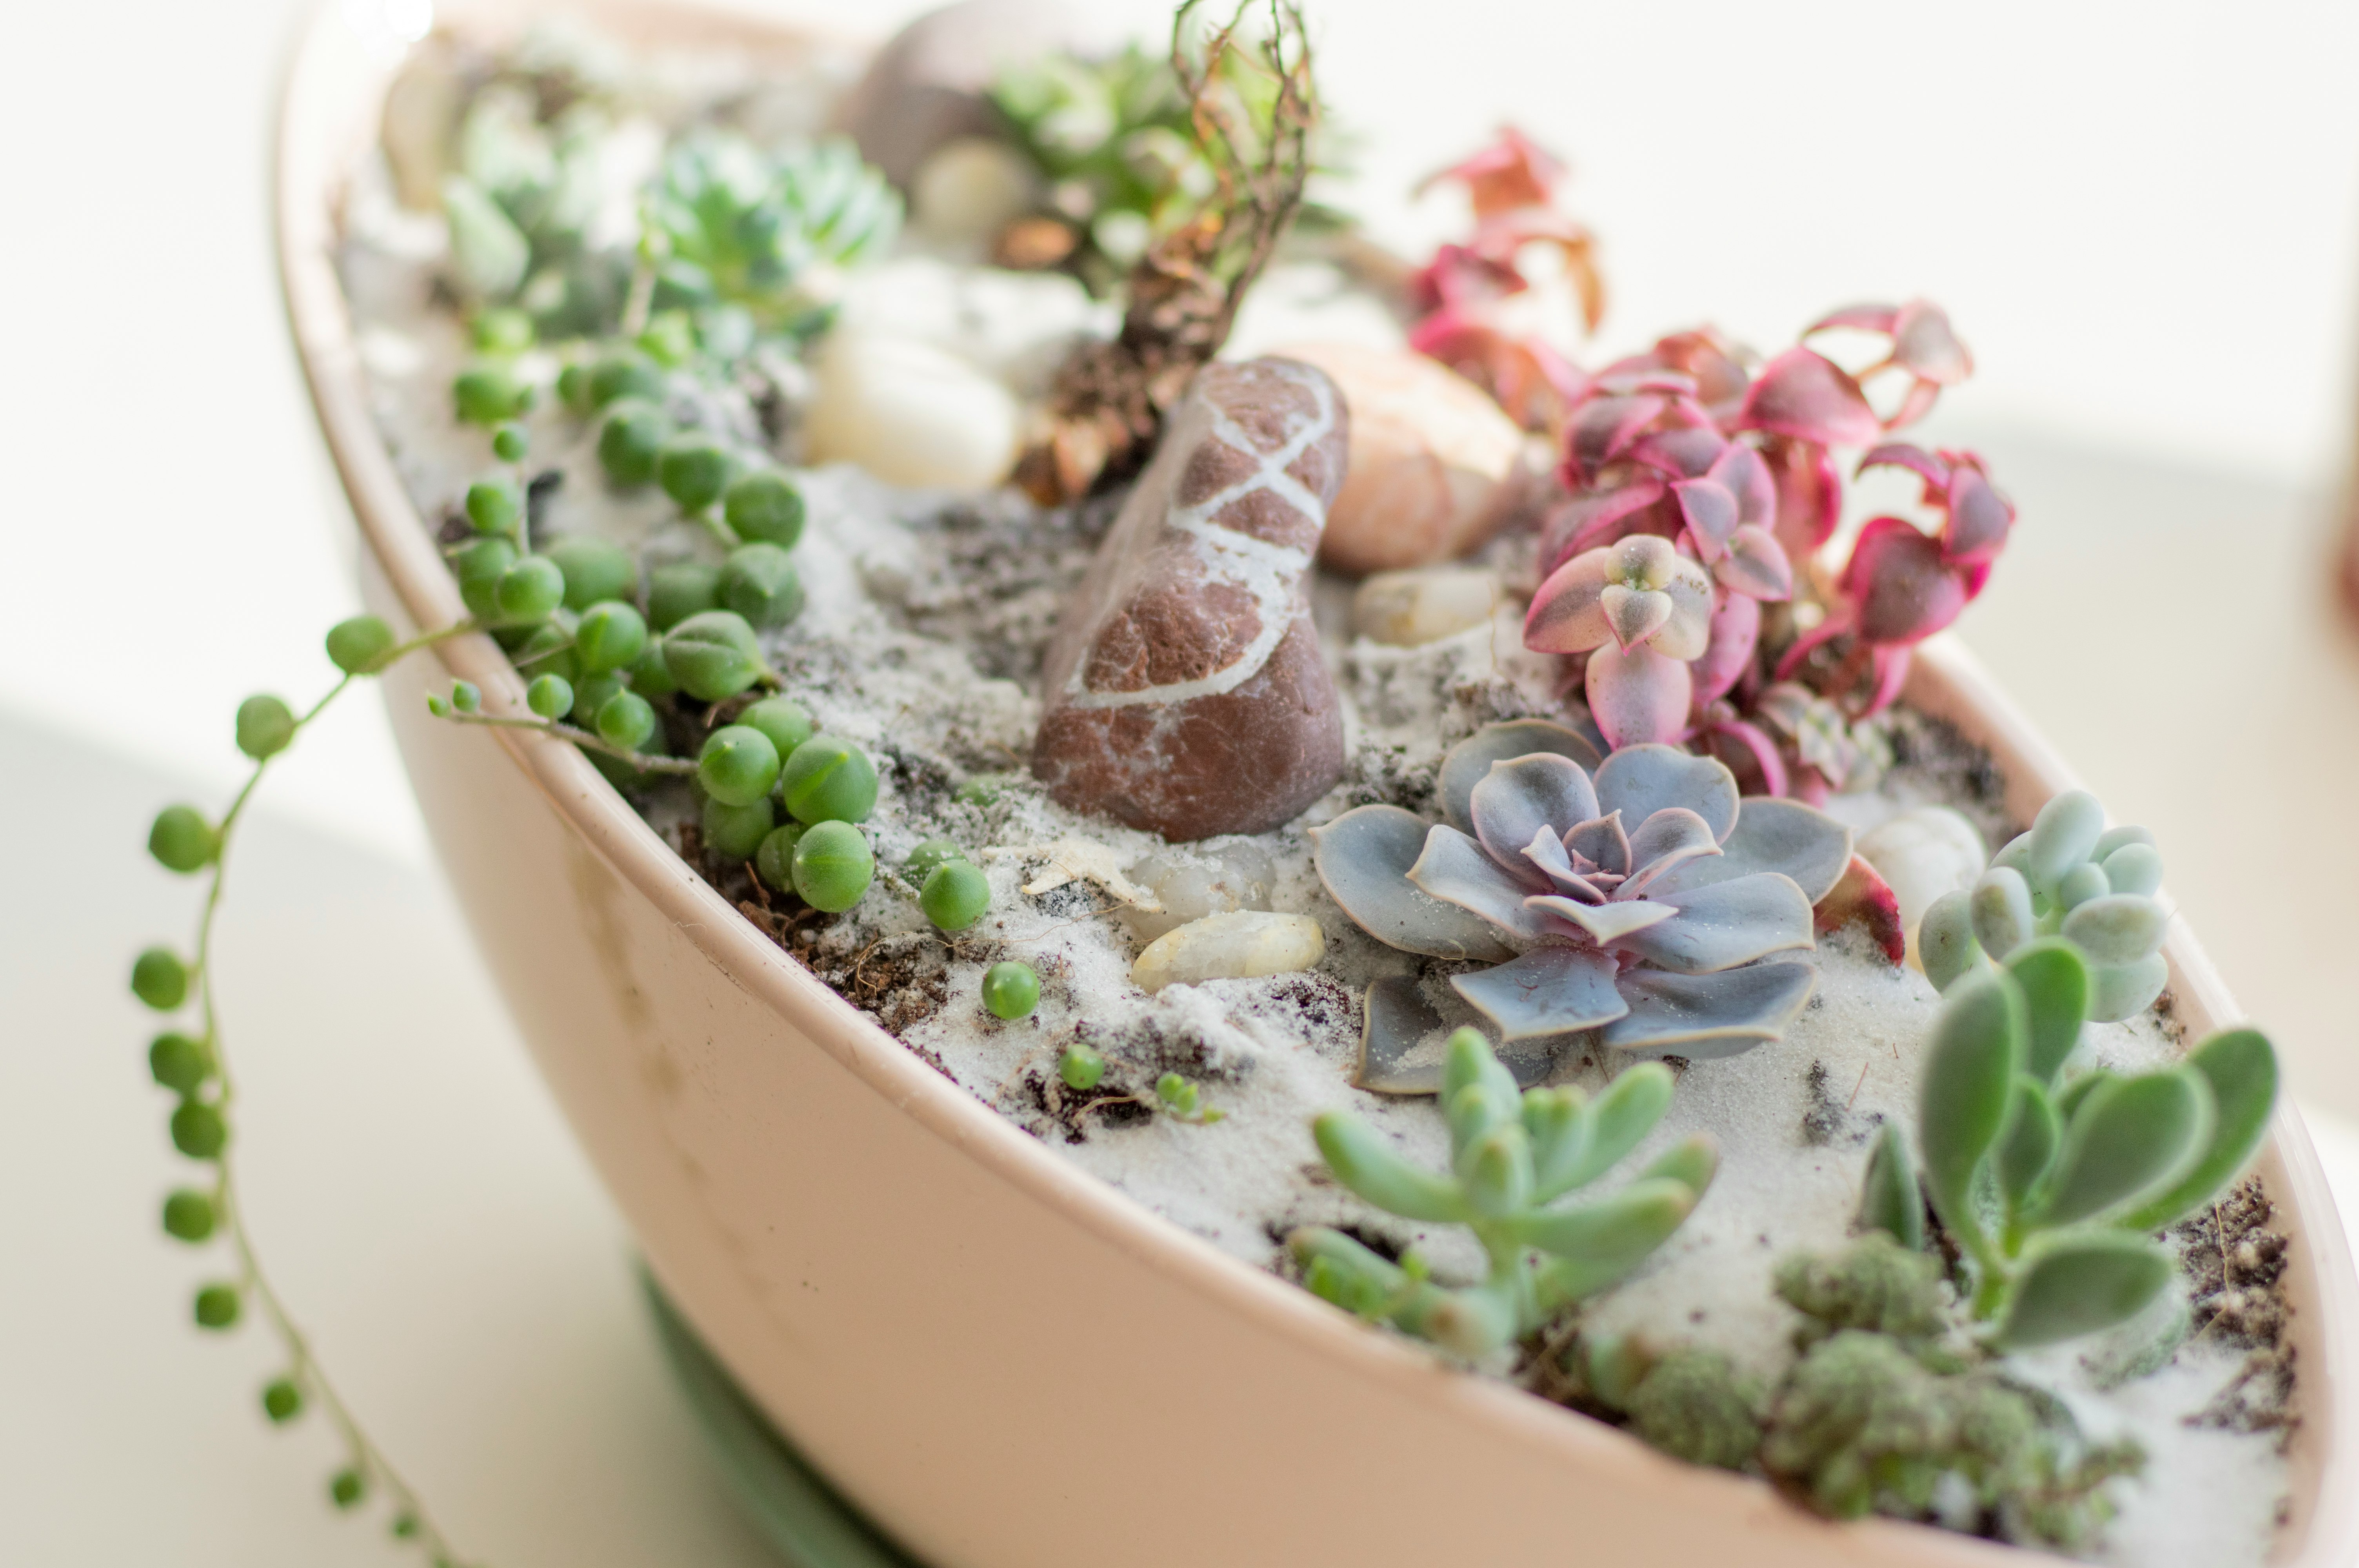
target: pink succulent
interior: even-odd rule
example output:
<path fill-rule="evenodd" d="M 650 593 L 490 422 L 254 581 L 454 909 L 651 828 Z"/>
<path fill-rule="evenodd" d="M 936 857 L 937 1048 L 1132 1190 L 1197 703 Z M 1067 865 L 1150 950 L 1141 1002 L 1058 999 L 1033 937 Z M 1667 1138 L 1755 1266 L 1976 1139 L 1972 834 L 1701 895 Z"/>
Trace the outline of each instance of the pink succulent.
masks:
<path fill-rule="evenodd" d="M 1527 614 L 1526 643 L 1544 652 L 1589 654 L 1584 680 L 1593 718 L 1613 748 L 1675 739 L 1685 726 L 1694 693 L 1689 662 L 1707 654 L 1713 608 L 1712 582 L 1701 564 L 1658 535 L 1636 535 L 1567 560 L 1542 584 Z"/>
<path fill-rule="evenodd" d="M 1964 381 L 1973 372 L 1972 353 L 1955 334 L 1945 311 L 1927 300 L 1916 299 L 1897 307 L 1875 304 L 1855 306 L 1832 312 L 1805 331 L 1806 338 L 1829 330 L 1846 327 L 1883 334 L 1890 341 L 1887 357 L 1856 374 L 1855 384 L 1863 384 L 1887 369 L 1904 372 L 1911 378 L 1910 387 L 1893 415 L 1881 422 L 1884 432 L 1899 430 L 1922 418 L 1934 406 L 1941 391 Z"/>
<path fill-rule="evenodd" d="M 1875 447 L 1862 458 L 1857 472 L 1875 467 L 1906 468 L 1922 480 L 1922 503 L 1942 514 L 1941 527 L 1930 535 L 1900 516 L 1878 516 L 1865 524 L 1838 580 L 1836 602 L 1823 621 L 1788 648 L 1776 673 L 1782 681 L 1797 672 L 1817 649 L 1839 636 L 1852 635 L 1859 645 L 1852 665 L 1838 672 L 1832 685 L 1839 691 L 1854 687 L 1862 674 L 1873 674 L 1860 714 L 1877 712 L 1898 696 L 1916 643 L 1950 625 L 1983 589 L 2015 521 L 2015 508 L 1991 485 L 1980 457 L 1968 451 L 1927 451 L 1906 442 Z"/>

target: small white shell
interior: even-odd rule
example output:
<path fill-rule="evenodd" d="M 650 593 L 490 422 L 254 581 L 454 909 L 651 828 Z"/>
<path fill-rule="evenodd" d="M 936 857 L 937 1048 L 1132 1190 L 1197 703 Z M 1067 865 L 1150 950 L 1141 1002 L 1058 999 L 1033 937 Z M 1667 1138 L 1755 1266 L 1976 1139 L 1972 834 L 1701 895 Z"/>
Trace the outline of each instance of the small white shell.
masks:
<path fill-rule="evenodd" d="M 1155 991 L 1173 983 L 1192 983 L 1216 979 L 1257 977 L 1310 968 L 1324 957 L 1324 935 L 1315 919 L 1299 914 L 1243 911 L 1208 915 L 1168 932 L 1148 945 L 1133 965 L 1131 979 L 1145 990 Z"/>

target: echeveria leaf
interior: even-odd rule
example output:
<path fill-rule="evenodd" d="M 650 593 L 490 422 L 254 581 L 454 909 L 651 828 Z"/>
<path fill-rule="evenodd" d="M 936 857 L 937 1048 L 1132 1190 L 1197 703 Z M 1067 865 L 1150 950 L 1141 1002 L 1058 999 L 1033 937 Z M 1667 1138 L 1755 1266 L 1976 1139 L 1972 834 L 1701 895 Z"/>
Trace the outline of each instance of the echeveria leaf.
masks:
<path fill-rule="evenodd" d="M 1774 871 L 1791 877 L 1814 906 L 1826 897 L 1844 874 L 1853 852 L 1853 830 L 1802 803 L 1775 797 L 1755 796 L 1742 800 L 1734 827 L 1722 846 L 1722 856 L 1694 860 L 1665 874 L 1656 886 L 1665 892 L 1703 885 L 1760 871 Z"/>
<path fill-rule="evenodd" d="M 1617 1076 L 1586 1108 L 1587 1139 L 1577 1150 L 1568 1148 L 1561 1156 L 1542 1162 L 1536 1173 L 1536 1201 L 1542 1202 L 1592 1182 L 1629 1153 L 1657 1124 L 1671 1102 L 1674 1081 L 1671 1072 L 1659 1063 L 1636 1064 Z"/>
<path fill-rule="evenodd" d="M 2085 791 L 2073 790 L 2056 795 L 2041 808 L 2031 827 L 2021 870 L 2024 876 L 2043 893 L 2052 893 L 2071 868 L 2092 858 L 2104 832 L 2104 808 L 2095 796 Z"/>
<path fill-rule="evenodd" d="M 1571 898 L 1550 895 L 1527 898 L 1526 906 L 1570 923 L 1597 944 L 1611 943 L 1677 915 L 1680 912 L 1672 904 L 1637 899 L 1591 904 Z"/>
<path fill-rule="evenodd" d="M 1452 959 L 1496 962 L 1515 952 L 1490 924 L 1470 911 L 1432 899 L 1407 880 L 1407 874 L 1423 852 L 1429 824 L 1397 806 L 1374 805 L 1358 807 L 1311 831 L 1316 869 L 1330 895 L 1353 921 L 1377 939 L 1402 950 Z"/>
<path fill-rule="evenodd" d="M 1687 1139 L 1650 1162 L 1635 1178 L 1641 1182 L 1656 1178 L 1667 1178 L 1682 1182 L 1701 1197 L 1709 1186 L 1718 1168 L 1717 1144 L 1709 1134 L 1699 1133 Z"/>
<path fill-rule="evenodd" d="M 1570 853 L 1582 856 L 1604 871 L 1623 876 L 1632 868 L 1627 833 L 1619 812 L 1575 825 L 1565 834 L 1565 846 Z"/>
<path fill-rule="evenodd" d="M 1625 825 L 1642 823 L 1659 809 L 1682 806 L 1703 817 L 1717 842 L 1730 837 L 1738 816 L 1739 795 L 1734 774 L 1718 761 L 1696 756 L 1669 744 L 1650 743 L 1625 747 L 1607 758 L 1596 772 L 1595 782 L 1602 812 L 1621 812 Z"/>
<path fill-rule="evenodd" d="M 1536 1283 L 1552 1306 L 1580 1300 L 1620 1280 L 1653 1253 L 1684 1221 L 1697 1202 L 1697 1194 L 1684 1183 L 1666 1177 L 1636 1182 L 1599 1204 L 1563 1213 L 1534 1216 L 1527 1224 L 1540 1233 L 1525 1237 L 1530 1244 L 1557 1254 Z"/>
<path fill-rule="evenodd" d="M 1946 992 L 1961 977 L 1976 968 L 1987 967 L 1987 960 L 1973 935 L 1970 893 L 1958 890 L 1937 898 L 1919 920 L 1919 952 L 1926 975 L 1938 991 Z"/>
<path fill-rule="evenodd" d="M 2061 1342 L 2119 1325 L 2136 1315 L 2166 1287 L 2176 1267 L 2169 1254 L 2140 1237 L 2102 1232 L 2058 1238 L 2037 1251 L 2012 1289 L 2012 1299 L 1994 1337 L 1996 1344 L 2008 1349 L 2027 1349 Z"/>
<path fill-rule="evenodd" d="M 1803 961 L 1777 961 L 1755 964 L 1710 974 L 1693 976 L 1641 968 L 1624 974 L 1620 986 L 1629 1014 L 1605 1026 L 1604 1044 L 1616 1050 L 1706 1060 L 1736 1054 L 1779 1036 L 1807 1003 L 1817 979 L 1814 967 Z"/>
<path fill-rule="evenodd" d="M 2212 1035 L 2187 1057 L 2186 1065 L 2201 1075 L 2210 1087 L 2215 1112 L 2211 1136 L 2201 1158 L 2165 1192 L 2141 1204 L 2120 1219 L 2125 1228 L 2154 1231 L 2174 1223 L 2214 1198 L 2242 1171 L 2265 1136 L 2278 1088 L 2278 1067 L 2271 1043 L 2256 1030 L 2237 1029 Z"/>
<path fill-rule="evenodd" d="M 1995 867 L 1984 872 L 1969 895 L 1973 934 L 1983 951 L 1994 958 L 2002 960 L 2036 934 L 2029 885 L 2023 875 L 2011 868 Z"/>
<path fill-rule="evenodd" d="M 1472 1215 L 1455 1180 L 1414 1166 L 1396 1153 L 1379 1133 L 1348 1113 L 1330 1110 L 1313 1119 L 1314 1138 L 1330 1168 L 1345 1187 L 1380 1209 L 1405 1218 L 1438 1222 L 1465 1222 Z"/>
<path fill-rule="evenodd" d="M 1416 979 L 1388 976 L 1373 982 L 1365 994 L 1360 1065 L 1353 1081 L 1355 1087 L 1386 1094 L 1423 1095 L 1437 1093 L 1440 1085 L 1440 1064 L 1438 1059 L 1413 1065 L 1406 1058 L 1443 1026 L 1445 1022 L 1425 999 Z"/>
<path fill-rule="evenodd" d="M 2031 1074 L 2018 1076 L 2008 1127 L 1995 1152 L 1995 1169 L 2000 1188 L 2011 1211 L 2022 1209 L 2054 1163 L 2064 1128 L 2041 1080 Z"/>
<path fill-rule="evenodd" d="M 2103 860 L 2102 867 L 2112 892 L 2152 897 L 2159 889 L 2163 875 L 2163 862 L 2158 851 L 2151 843 L 2131 842 L 2117 848 Z"/>
<path fill-rule="evenodd" d="M 1534 890 L 1497 864 L 1478 841 L 1445 825 L 1436 824 L 1429 830 L 1424 849 L 1408 871 L 1408 881 L 1415 889 L 1435 900 L 1473 913 L 1508 936 L 1527 944 L 1540 941 L 1550 930 L 1539 912 L 1524 907 Z"/>
<path fill-rule="evenodd" d="M 2025 1009 L 2020 988 L 2002 971 L 1993 971 L 1963 977 L 1949 994 L 1935 1026 L 1923 1065 L 1919 1135 L 1928 1191 L 1941 1219 L 1978 1258 L 1987 1256 L 1988 1244 L 1974 1209 L 1973 1191 L 1976 1172 L 2003 1132 L 2016 1080 L 2025 1055 Z"/>
<path fill-rule="evenodd" d="M 1509 1041 L 1597 1027 L 1623 1016 L 1630 1009 L 1614 986 L 1618 966 L 1613 957 L 1594 951 L 1551 946 L 1536 948 L 1514 960 L 1485 970 L 1452 977 L 1452 988 L 1499 1027 L 1503 1040 Z"/>
<path fill-rule="evenodd" d="M 1543 752 L 1564 756 L 1593 773 L 1600 764 L 1600 753 L 1591 741 L 1571 730 L 1542 720 L 1527 719 L 1486 725 L 1447 752 L 1440 771 L 1437 788 L 1446 821 L 1470 835 L 1475 830 L 1470 806 L 1472 791 L 1485 777 L 1494 762 Z"/>
<path fill-rule="evenodd" d="M 2168 915 L 2153 900 L 2137 894 L 2110 894 L 2091 899 L 2071 910 L 2062 924 L 2060 935 L 2083 949 L 2093 966 L 2120 966 L 2137 962 L 2157 954 L 2167 932 Z"/>
<path fill-rule="evenodd" d="M 2184 1068 L 2118 1078 L 2093 1090 L 2078 1103 L 2066 1130 L 2052 1184 L 2029 1221 L 2041 1227 L 2053 1227 L 2093 1217 L 2150 1195 L 2184 1175 L 2209 1141 L 2213 1119 L 2208 1085 L 2200 1073 Z"/>
<path fill-rule="evenodd" d="M 1923 1199 L 1900 1128 L 1894 1122 L 1884 1123 L 1864 1172 L 1858 1223 L 1864 1228 L 1883 1230 L 1913 1252 L 1922 1248 L 1924 1241 Z"/>
<path fill-rule="evenodd" d="M 2015 952 L 2006 961 L 2006 968 L 2022 989 L 2027 1005 L 2027 1041 L 2026 1071 L 2043 1086 L 2052 1086 L 2061 1067 L 2077 1045 L 2088 1010 L 2091 984 L 2088 968 L 2072 944 L 2054 938 L 2041 938 Z"/>
<path fill-rule="evenodd" d="M 2130 964 L 2096 966 L 2091 971 L 2092 989 L 2089 1018 L 2101 1022 L 2121 1022 L 2143 1012 L 2159 995 L 2169 979 L 2169 960 L 2158 952 Z"/>
<path fill-rule="evenodd" d="M 1513 861 L 1542 829 L 1558 836 L 1597 815 L 1596 795 L 1587 773 L 1569 759 L 1553 753 L 1538 753 L 1496 762 L 1471 792 L 1469 808 L 1476 837 L 1494 859 Z"/>
<path fill-rule="evenodd" d="M 1663 968 L 1688 975 L 1708 974 L 1746 964 L 1767 954 L 1814 946 L 1810 903 L 1799 886 L 1782 874 L 1764 872 L 1665 895 L 1660 901 L 1677 906 L 1677 915 L 1614 939 L 1614 945 Z"/>
<path fill-rule="evenodd" d="M 1699 857 L 1719 857 L 1722 849 L 1709 825 L 1693 811 L 1679 807 L 1661 809 L 1644 820 L 1628 838 L 1632 871 L 1625 891 L 1636 893 L 1661 876 Z"/>

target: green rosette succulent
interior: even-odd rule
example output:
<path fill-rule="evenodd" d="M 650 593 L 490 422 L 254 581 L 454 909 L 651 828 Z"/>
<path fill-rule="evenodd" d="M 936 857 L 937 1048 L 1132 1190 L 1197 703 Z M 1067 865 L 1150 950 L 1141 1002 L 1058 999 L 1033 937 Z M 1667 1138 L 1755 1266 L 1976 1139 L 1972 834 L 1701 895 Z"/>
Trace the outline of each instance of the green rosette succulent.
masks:
<path fill-rule="evenodd" d="M 1960 979 L 2004 959 L 2042 936 L 2060 935 L 2082 950 L 2091 973 L 2090 1018 L 2118 1022 L 2150 1007 L 2169 978 L 2160 950 L 2169 917 L 2157 898 L 2163 865 L 2150 831 L 2135 826 L 2106 829 L 2102 804 L 2086 791 L 2069 791 L 2048 802 L 2030 828 L 2003 848 L 1972 891 L 1949 893 L 1926 909 L 1919 936 L 1927 975 L 1945 993 Z"/>
<path fill-rule="evenodd" d="M 1288 1238 L 1306 1286 L 1323 1298 L 1371 1320 L 1386 1322 L 1462 1357 L 1477 1357 L 1539 1328 L 1570 1305 L 1625 1278 L 1680 1227 L 1711 1182 L 1718 1161 L 1712 1141 L 1700 1135 L 1665 1152 L 1613 1195 L 1582 1206 L 1554 1206 L 1556 1200 L 1598 1179 L 1633 1150 L 1669 1107 L 1673 1076 L 1661 1064 L 1642 1063 L 1624 1072 L 1593 1099 L 1572 1087 L 1521 1090 L 1477 1030 L 1458 1030 L 1448 1042 L 1441 1098 L 1451 1138 L 1452 1165 L 1448 1174 L 1425 1171 L 1401 1159 L 1379 1133 L 1346 1112 L 1327 1112 L 1314 1121 L 1314 1138 L 1341 1184 L 1383 1211 L 1420 1222 L 1463 1224 L 1475 1233 L 1490 1261 L 1482 1283 L 1453 1289 L 1430 1281 L 1414 1254 L 1397 1264 L 1334 1228 L 1304 1227 Z"/>

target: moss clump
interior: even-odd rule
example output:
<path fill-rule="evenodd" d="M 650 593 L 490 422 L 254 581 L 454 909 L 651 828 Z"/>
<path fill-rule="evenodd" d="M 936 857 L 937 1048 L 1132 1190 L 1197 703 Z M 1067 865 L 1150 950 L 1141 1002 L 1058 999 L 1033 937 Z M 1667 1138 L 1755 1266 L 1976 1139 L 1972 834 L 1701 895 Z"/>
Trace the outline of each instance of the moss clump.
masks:
<path fill-rule="evenodd" d="M 1808 1320 L 1797 1332 L 1798 1346 L 1805 1349 L 1842 1329 L 1865 1330 L 1913 1342 L 1930 1341 L 1945 1332 L 1947 1304 L 1937 1259 L 1907 1249 L 1884 1232 L 1875 1230 L 1836 1256 L 1796 1255 L 1780 1261 L 1774 1279 L 1777 1293 Z"/>
<path fill-rule="evenodd" d="M 1691 1463 L 1744 1471 L 1762 1438 L 1756 1395 L 1739 1380 L 1728 1358 L 1715 1351 L 1682 1347 L 1668 1354 L 1638 1382 L 1626 1402 L 1631 1426 L 1652 1446 Z"/>

